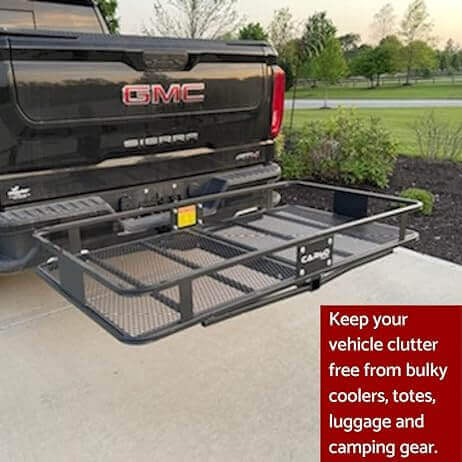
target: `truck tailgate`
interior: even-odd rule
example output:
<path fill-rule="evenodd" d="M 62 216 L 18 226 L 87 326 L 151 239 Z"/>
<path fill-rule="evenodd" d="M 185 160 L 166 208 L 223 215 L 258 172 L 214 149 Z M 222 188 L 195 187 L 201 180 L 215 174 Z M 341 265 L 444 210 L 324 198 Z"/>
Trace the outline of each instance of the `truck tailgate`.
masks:
<path fill-rule="evenodd" d="M 266 44 L 256 44 L 139 37 L 116 37 L 87 34 L 9 34 L 7 38 L 11 52 L 11 90 L 15 116 L 3 121 L 16 143 L 1 154 L 0 165 L 2 172 L 94 164 L 109 158 L 203 147 L 215 148 L 248 144 L 269 138 L 271 91 L 271 64 L 276 57 Z"/>

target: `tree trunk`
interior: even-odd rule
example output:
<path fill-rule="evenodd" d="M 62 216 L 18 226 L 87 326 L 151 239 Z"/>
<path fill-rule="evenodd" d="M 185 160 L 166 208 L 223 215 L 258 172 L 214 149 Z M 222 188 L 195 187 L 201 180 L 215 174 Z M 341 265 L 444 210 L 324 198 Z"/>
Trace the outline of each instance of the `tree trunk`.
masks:
<path fill-rule="evenodd" d="M 290 120 L 289 131 L 289 135 L 293 134 L 292 133 L 294 121 L 296 102 L 297 92 L 298 78 L 299 70 L 299 66 L 298 59 L 295 63 L 294 82 L 292 99 L 292 103 Z"/>
<path fill-rule="evenodd" d="M 412 67 L 408 66 L 407 71 L 406 81 L 406 85 L 409 86 L 410 84 L 411 68 Z"/>
<path fill-rule="evenodd" d="M 414 58 L 414 54 L 410 44 L 409 46 L 410 47 L 409 50 L 408 57 L 407 68 L 406 85 L 409 86 L 410 84 L 410 80 L 411 76 L 412 66 Z"/>

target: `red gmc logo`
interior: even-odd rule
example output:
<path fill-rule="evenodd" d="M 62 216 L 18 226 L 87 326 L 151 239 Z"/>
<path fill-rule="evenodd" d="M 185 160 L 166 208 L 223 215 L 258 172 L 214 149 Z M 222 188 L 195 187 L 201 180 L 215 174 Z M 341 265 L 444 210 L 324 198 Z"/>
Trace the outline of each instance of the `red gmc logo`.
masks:
<path fill-rule="evenodd" d="M 161 84 L 147 85 L 128 85 L 123 87 L 122 92 L 122 99 L 124 104 L 128 106 L 144 106 L 152 104 L 157 105 L 162 104 L 197 103 L 202 103 L 205 99 L 205 95 L 202 93 L 205 89 L 205 83 L 188 83 L 184 84 L 171 84 L 167 91 Z"/>

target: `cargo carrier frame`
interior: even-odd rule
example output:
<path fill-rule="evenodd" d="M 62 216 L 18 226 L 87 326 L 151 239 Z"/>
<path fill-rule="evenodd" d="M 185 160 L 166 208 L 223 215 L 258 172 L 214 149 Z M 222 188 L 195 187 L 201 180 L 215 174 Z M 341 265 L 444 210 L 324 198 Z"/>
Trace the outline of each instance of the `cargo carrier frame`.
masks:
<path fill-rule="evenodd" d="M 408 229 L 408 216 L 423 206 L 419 202 L 389 195 L 315 183 L 297 181 L 276 183 L 204 196 L 149 208 L 91 218 L 38 230 L 34 236 L 52 257 L 38 268 L 39 275 L 56 290 L 120 341 L 129 344 L 143 344 L 155 341 L 198 324 L 208 326 L 304 292 L 313 291 L 349 271 L 385 256 L 398 247 L 418 240 L 418 233 Z M 328 193 L 332 196 L 330 211 L 280 201 L 280 192 L 294 186 L 313 191 Z M 253 195 L 261 198 L 261 206 L 225 219 L 218 212 L 229 203 Z M 105 234 L 104 244 L 85 246 L 88 236 Z M 383 211 L 369 214 L 371 200 L 382 204 Z"/>

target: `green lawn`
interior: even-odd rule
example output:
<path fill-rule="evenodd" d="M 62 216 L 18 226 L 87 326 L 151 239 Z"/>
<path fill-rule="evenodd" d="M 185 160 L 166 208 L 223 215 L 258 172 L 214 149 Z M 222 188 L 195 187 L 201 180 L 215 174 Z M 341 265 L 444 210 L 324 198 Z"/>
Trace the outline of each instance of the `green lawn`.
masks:
<path fill-rule="evenodd" d="M 412 109 L 357 109 L 355 112 L 361 116 L 366 117 L 376 116 L 382 119 L 385 126 L 392 131 L 399 144 L 399 153 L 414 156 L 419 154 L 416 138 L 411 126 L 416 119 L 433 110 L 437 118 L 452 124 L 458 124 L 462 123 L 462 108 Z M 307 122 L 311 120 L 328 118 L 335 114 L 335 110 L 296 110 L 294 126 L 298 129 Z M 288 125 L 290 118 L 290 111 L 286 111 L 285 125 Z"/>
<path fill-rule="evenodd" d="M 462 83 L 452 84 L 448 83 L 446 84 L 419 84 L 407 87 L 403 86 L 385 87 L 373 89 L 365 88 L 355 88 L 333 87 L 329 89 L 328 93 L 329 99 L 462 99 Z M 308 88 L 298 89 L 297 94 L 297 99 L 324 99 L 324 88 L 320 87 L 314 89 Z M 293 94 L 290 90 L 286 95 L 286 99 L 292 99 Z"/>

